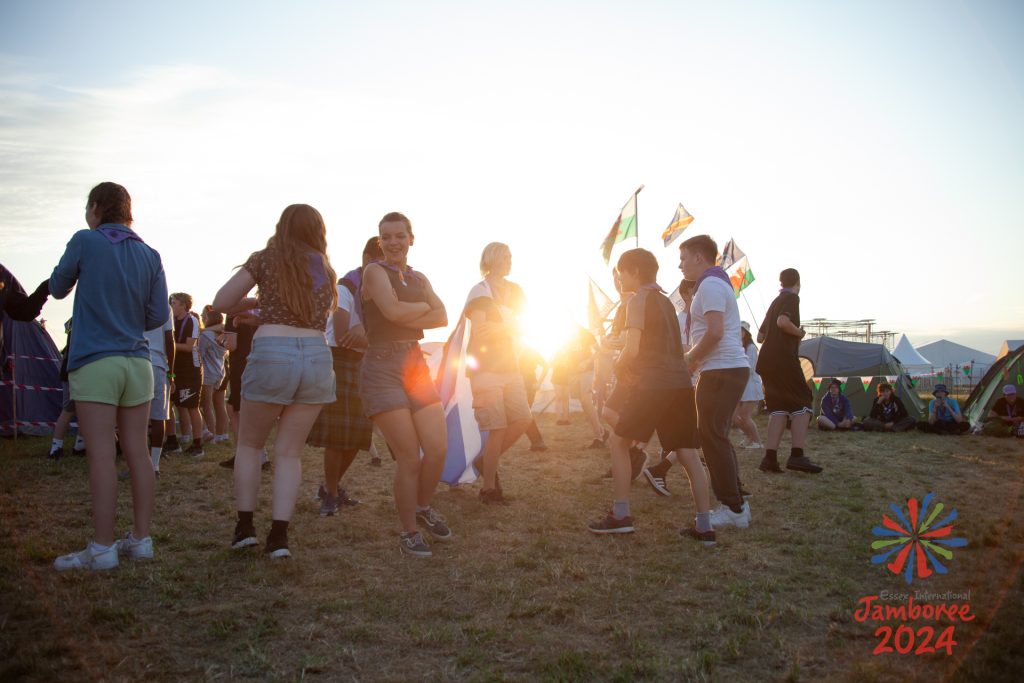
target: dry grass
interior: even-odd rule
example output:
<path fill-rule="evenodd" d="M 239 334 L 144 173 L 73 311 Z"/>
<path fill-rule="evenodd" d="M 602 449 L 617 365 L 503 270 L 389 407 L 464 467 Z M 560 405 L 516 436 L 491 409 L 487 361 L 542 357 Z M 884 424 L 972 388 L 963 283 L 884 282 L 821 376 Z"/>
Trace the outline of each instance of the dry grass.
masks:
<path fill-rule="evenodd" d="M 808 452 L 828 467 L 823 476 L 761 475 L 753 452 L 741 452 L 743 479 L 754 494 L 752 528 L 719 532 L 719 546 L 706 550 L 676 536 L 694 512 L 683 474 L 678 468 L 668 475 L 673 498 L 657 498 L 641 480 L 634 485 L 635 536 L 608 538 L 588 535 L 583 524 L 608 506 L 611 485 L 597 479 L 607 464 L 606 453 L 581 448 L 588 441 L 580 423 L 564 429 L 543 421 L 552 451 L 541 455 L 517 446 L 503 463 L 503 486 L 515 499 L 510 508 L 482 508 L 473 490 L 440 490 L 435 501 L 459 536 L 427 562 L 400 556 L 390 493 L 391 462 L 376 470 L 362 455 L 347 477 L 347 485 L 364 504 L 333 518 L 320 518 L 311 497 L 321 473 L 319 453 L 306 451 L 305 483 L 291 531 L 293 561 L 271 564 L 257 552 L 230 552 L 233 511 L 231 476 L 215 462 L 231 453 L 224 447 L 211 448 L 201 463 L 177 457 L 162 465 L 155 530 L 157 559 L 106 573 L 57 573 L 50 568 L 54 556 L 83 546 L 91 533 L 85 463 L 74 458 L 52 466 L 43 459 L 44 439 L 0 443 L 0 680 L 578 680 L 1012 680 L 1024 666 L 1024 592 L 1019 571 L 1024 554 L 1023 442 L 973 437 L 813 433 Z M 851 618 L 858 597 L 906 587 L 902 580 L 869 563 L 871 531 L 891 503 L 930 492 L 961 511 L 956 530 L 972 542 L 953 561 L 949 575 L 918 584 L 932 591 L 971 589 L 976 621 L 958 628 L 954 656 L 872 656 L 874 629 Z M 268 525 L 270 475 L 266 475 L 257 526 L 264 534 Z M 130 508 L 125 494 L 120 518 L 127 521 Z"/>

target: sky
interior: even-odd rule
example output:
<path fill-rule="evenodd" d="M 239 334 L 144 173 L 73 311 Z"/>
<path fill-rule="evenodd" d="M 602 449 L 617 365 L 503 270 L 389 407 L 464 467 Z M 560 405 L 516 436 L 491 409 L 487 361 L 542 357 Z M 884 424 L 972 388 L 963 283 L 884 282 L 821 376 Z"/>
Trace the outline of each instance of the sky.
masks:
<path fill-rule="evenodd" d="M 683 237 L 706 233 L 722 244 L 732 237 L 747 254 L 756 280 L 740 303 L 741 316 L 757 324 L 777 291 L 777 272 L 789 266 L 801 270 L 803 318 L 877 319 L 876 328 L 907 334 L 916 346 L 945 337 L 994 354 L 1005 338 L 1024 338 L 1024 301 L 1017 271 L 1024 253 L 1024 46 L 1024 5 L 1012 2 L 587 2 L 203 2 L 152 3 L 0 1 L 0 260 L 30 289 L 49 275 L 74 231 L 85 228 L 84 203 L 91 186 L 110 179 L 129 188 L 137 232 L 162 255 L 171 291 L 187 291 L 203 306 L 251 252 L 265 245 L 285 205 L 312 203 L 326 218 L 330 259 L 340 273 L 358 265 L 361 248 L 385 213 L 398 210 L 412 218 L 416 239 L 408 261 L 430 278 L 454 321 L 478 275 L 479 252 L 492 240 L 511 245 L 513 280 L 522 284 L 530 300 L 528 338 L 548 353 L 572 321 L 584 322 L 588 275 L 612 293 L 599 247 L 625 201 L 638 186 L 639 244 L 659 256 L 659 282 L 670 291 L 679 281 L 677 245 L 664 248 L 659 237 L 681 201 L 695 218 Z M 59 345 L 72 297 L 48 303 L 42 313 Z M 434 330 L 426 338 L 443 341 L 448 330 Z"/>

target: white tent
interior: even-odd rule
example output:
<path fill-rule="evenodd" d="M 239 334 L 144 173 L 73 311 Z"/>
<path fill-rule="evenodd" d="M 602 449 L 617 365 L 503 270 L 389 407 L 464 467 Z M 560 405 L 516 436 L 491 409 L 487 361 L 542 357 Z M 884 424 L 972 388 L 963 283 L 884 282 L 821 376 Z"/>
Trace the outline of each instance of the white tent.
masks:
<path fill-rule="evenodd" d="M 1001 358 L 1005 356 L 1009 353 L 1024 345 L 1024 339 L 1020 339 L 1016 340 L 1004 340 L 997 358 Z"/>
<path fill-rule="evenodd" d="M 915 350 L 930 360 L 932 365 L 938 370 L 944 368 L 950 368 L 955 371 L 966 365 L 972 366 L 973 370 L 971 374 L 979 379 L 984 373 L 995 361 L 996 357 L 990 354 L 943 339 L 919 347 Z"/>
<path fill-rule="evenodd" d="M 907 336 L 903 334 L 892 353 L 910 373 L 930 371 L 933 363 L 918 352 L 912 345 Z"/>

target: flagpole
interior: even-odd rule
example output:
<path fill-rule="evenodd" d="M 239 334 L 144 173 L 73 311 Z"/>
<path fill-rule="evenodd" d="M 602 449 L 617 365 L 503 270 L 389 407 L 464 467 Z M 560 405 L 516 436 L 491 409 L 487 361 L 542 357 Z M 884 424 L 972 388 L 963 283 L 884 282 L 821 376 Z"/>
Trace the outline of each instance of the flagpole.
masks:
<path fill-rule="evenodd" d="M 757 317 L 754 313 L 745 295 L 745 292 L 741 290 L 740 294 L 746 304 L 751 315 L 754 319 L 753 323 L 755 328 L 758 333 L 760 332 L 759 325 L 757 321 Z"/>
<path fill-rule="evenodd" d="M 635 239 L 635 247 L 639 248 L 639 241 L 638 237 L 639 233 L 638 206 L 638 194 L 644 189 L 645 185 L 642 184 L 636 191 L 634 194 L 635 200 L 635 218 L 636 222 Z"/>

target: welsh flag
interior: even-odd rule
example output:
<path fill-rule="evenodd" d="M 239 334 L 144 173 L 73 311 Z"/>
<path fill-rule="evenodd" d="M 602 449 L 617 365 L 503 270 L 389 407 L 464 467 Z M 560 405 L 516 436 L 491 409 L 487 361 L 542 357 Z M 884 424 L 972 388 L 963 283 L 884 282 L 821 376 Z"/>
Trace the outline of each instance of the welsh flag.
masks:
<path fill-rule="evenodd" d="M 618 217 L 601 246 L 603 256 L 605 263 L 609 263 L 613 246 L 629 238 L 637 236 L 637 194 L 643 189 L 642 185 L 630 198 L 621 210 Z"/>
<path fill-rule="evenodd" d="M 736 298 L 740 296 L 741 291 L 754 282 L 755 278 L 750 268 L 747 257 L 744 255 L 732 264 L 726 271 L 733 286 Z"/>
<path fill-rule="evenodd" d="M 694 221 L 693 216 L 688 213 L 684 206 L 680 203 L 671 222 L 663 231 L 662 238 L 666 247 L 680 235 L 684 232 L 687 227 Z"/>

